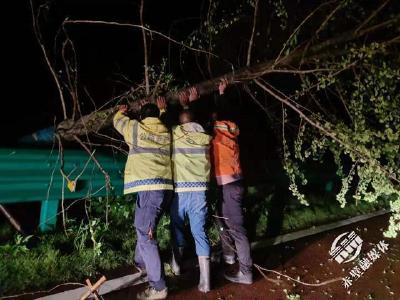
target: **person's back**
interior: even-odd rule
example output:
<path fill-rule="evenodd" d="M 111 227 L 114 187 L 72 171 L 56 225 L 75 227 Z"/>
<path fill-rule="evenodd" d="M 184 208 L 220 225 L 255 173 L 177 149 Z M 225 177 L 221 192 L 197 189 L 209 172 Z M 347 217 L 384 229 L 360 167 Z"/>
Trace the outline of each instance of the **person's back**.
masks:
<path fill-rule="evenodd" d="M 171 152 L 171 136 L 168 130 L 158 117 L 154 116 L 144 118 L 140 121 L 130 119 L 121 112 L 118 112 L 114 118 L 114 126 L 124 137 L 125 141 L 129 147 L 129 152 L 125 169 L 124 184 L 124 194 L 134 193 L 135 192 L 153 190 L 173 189 L 170 154 Z"/>
<path fill-rule="evenodd" d="M 160 111 L 158 107 L 152 104 L 145 104 L 141 110 L 141 121 L 131 120 L 125 115 L 127 107 L 120 108 L 114 117 L 114 126 L 118 132 L 122 134 L 129 147 L 129 153 L 125 169 L 124 184 L 124 194 L 137 192 L 134 224 L 136 229 L 137 239 L 135 254 L 135 264 L 141 272 L 146 270 L 149 281 L 150 287 L 137 295 L 137 299 L 166 299 L 168 292 L 164 278 L 163 266 L 161 262 L 155 235 L 158 223 L 164 208 L 171 198 L 173 187 L 171 164 L 171 134 L 159 119 Z"/>
<path fill-rule="evenodd" d="M 205 133 L 203 127 L 197 123 L 191 122 L 176 126 L 173 129 L 173 144 L 172 157 L 174 180 L 175 188 L 175 192 L 196 191 L 206 190 L 208 188 L 208 184 L 210 177 L 210 167 L 209 150 L 211 137 Z"/>
<path fill-rule="evenodd" d="M 218 185 L 221 185 L 236 181 L 242 178 L 242 173 L 240 165 L 239 148 L 237 138 L 239 134 L 239 129 L 236 124 L 230 121 L 215 121 L 214 128 L 214 138 L 212 142 L 212 151 L 214 172 Z"/>
<path fill-rule="evenodd" d="M 212 144 L 212 163 L 216 180 L 221 196 L 217 202 L 217 207 L 219 218 L 216 219 L 221 229 L 220 233 L 223 256 L 224 260 L 227 264 L 234 264 L 236 255 L 239 262 L 239 270 L 232 274 L 225 272 L 225 278 L 233 282 L 247 284 L 253 283 L 252 270 L 252 261 L 250 251 L 250 244 L 247 237 L 247 233 L 244 227 L 244 217 L 242 208 L 243 202 L 244 189 L 240 164 L 238 139 L 239 129 L 235 123 L 224 118 L 220 114 L 216 113 L 213 117 L 214 121 L 214 138 Z M 220 98 L 222 96 L 227 85 L 227 81 L 223 79 L 219 85 Z"/>
<path fill-rule="evenodd" d="M 198 288 L 201 292 L 208 292 L 210 289 L 210 246 L 205 227 L 207 215 L 206 191 L 207 191 L 210 178 L 210 168 L 211 170 L 209 151 L 211 136 L 207 134 L 201 125 L 195 122 L 193 113 L 189 110 L 183 110 L 179 117 L 180 125 L 173 127 L 173 141 L 172 158 L 175 192 L 170 211 L 171 219 L 171 226 L 173 242 L 173 254 L 172 269 L 175 274 L 180 274 L 180 264 L 186 242 L 184 233 L 185 219 L 189 219 L 191 232 L 195 243 L 196 253 L 198 257 L 200 272 L 200 278 Z M 194 87 L 189 90 L 189 95 L 185 94 L 180 95 L 181 104 L 185 107 L 188 100 L 193 100 L 197 99 L 197 91 Z"/>

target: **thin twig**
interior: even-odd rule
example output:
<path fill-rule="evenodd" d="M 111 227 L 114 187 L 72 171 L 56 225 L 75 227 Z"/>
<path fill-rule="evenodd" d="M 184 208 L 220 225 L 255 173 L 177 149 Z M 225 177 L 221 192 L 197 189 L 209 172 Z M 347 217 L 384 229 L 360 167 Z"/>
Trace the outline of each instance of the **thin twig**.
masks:
<path fill-rule="evenodd" d="M 23 232 L 22 228 L 20 224 L 11 214 L 1 203 L 0 206 L 0 210 L 8 220 L 11 224 L 18 232 L 23 233 Z"/>
<path fill-rule="evenodd" d="M 355 145 L 349 145 L 347 144 L 337 137 L 335 133 L 327 129 L 323 126 L 317 121 L 311 119 L 300 110 L 293 104 L 291 102 L 289 97 L 284 97 L 280 96 L 265 85 L 265 84 L 261 83 L 260 79 L 255 79 L 254 81 L 257 85 L 275 98 L 291 108 L 293 110 L 301 117 L 311 125 L 319 130 L 323 133 L 328 136 L 348 150 L 354 153 L 359 157 L 363 158 L 371 162 L 378 166 L 389 178 L 399 184 L 400 180 L 396 178 L 395 174 L 389 171 L 384 167 L 376 160 L 362 153 L 353 146 Z"/>
<path fill-rule="evenodd" d="M 330 2 L 323 3 L 320 5 L 309 14 L 295 29 L 283 45 L 283 46 L 275 60 L 274 64 L 277 64 L 280 59 L 282 55 L 282 54 L 286 48 L 287 45 L 294 36 L 308 20 L 309 19 L 320 9 L 325 6 L 330 4 L 336 1 L 328 1 Z"/>
<path fill-rule="evenodd" d="M 98 161 L 87 146 L 83 143 L 81 139 L 76 136 L 74 136 L 74 138 L 85 150 L 90 156 L 91 158 L 95 163 L 99 169 L 103 174 L 105 177 L 107 190 L 111 189 L 110 188 L 110 177 L 108 173 L 106 172 Z"/>
<path fill-rule="evenodd" d="M 63 286 L 76 285 L 84 287 L 85 285 L 81 283 L 69 282 L 67 283 L 63 283 L 56 286 L 48 290 L 45 290 L 33 292 L 19 294 L 15 295 L 5 296 L 0 297 L 0 300 L 10 299 L 24 297 L 22 296 L 35 295 L 39 293 L 50 293 L 56 289 Z"/>
<path fill-rule="evenodd" d="M 148 63 L 148 53 L 147 46 L 146 33 L 143 20 L 144 0 L 141 0 L 140 9 L 140 21 L 142 28 L 142 32 L 144 51 L 144 67 L 145 79 L 146 95 L 150 95 L 149 82 Z"/>
<path fill-rule="evenodd" d="M 277 271 L 265 268 L 260 266 L 256 264 L 252 264 L 259 270 L 260 270 L 274 273 L 280 276 L 282 276 L 288 279 L 296 282 L 303 285 L 308 286 L 316 286 L 314 287 L 326 285 L 332 283 L 339 281 L 343 280 L 342 279 L 341 276 L 339 279 L 339 277 L 321 282 L 319 283 L 309 283 L 301 281 L 284 274 Z"/>
<path fill-rule="evenodd" d="M 252 31 L 248 47 L 247 56 L 247 61 L 246 66 L 250 66 L 251 62 L 251 56 L 253 44 L 255 33 L 256 24 L 258 12 L 259 0 L 256 0 L 255 3 L 254 13 L 253 18 L 253 22 Z"/>
<path fill-rule="evenodd" d="M 56 84 L 58 91 L 63 111 L 63 116 L 65 121 L 67 119 L 67 115 L 65 102 L 60 82 L 58 77 L 51 64 L 49 59 L 44 45 L 41 39 L 39 31 L 39 27 L 37 23 L 38 18 L 39 19 L 40 14 L 40 10 L 39 8 L 38 13 L 35 17 L 33 2 L 33 0 L 30 0 L 30 2 L 32 17 L 33 30 L 36 38 L 41 50 L 47 65 Z"/>
<path fill-rule="evenodd" d="M 325 19 L 321 24 L 320 26 L 315 33 L 316 36 L 320 35 L 319 34 L 324 28 L 329 21 L 336 13 L 342 6 L 343 2 L 340 2 Z"/>
<path fill-rule="evenodd" d="M 369 23 L 369 21 L 375 17 L 387 4 L 390 0 L 386 0 L 383 4 L 374 11 L 355 31 L 356 32 L 360 31 L 365 25 Z"/>
<path fill-rule="evenodd" d="M 106 202 L 107 200 L 106 207 L 106 226 L 108 226 L 108 209 L 109 195 L 111 188 L 110 176 L 109 175 L 103 168 L 94 155 L 91 155 L 91 153 L 88 147 L 75 135 L 74 134 L 74 139 L 87 151 L 91 158 L 95 163 L 99 169 L 103 174 L 105 178 L 106 192 Z"/>
<path fill-rule="evenodd" d="M 68 211 L 69 209 L 70 208 L 77 203 L 82 200 L 87 199 L 88 196 L 87 196 L 76 199 L 70 204 L 65 208 L 65 211 Z M 42 222 L 38 224 L 38 228 L 42 225 L 51 220 L 57 217 L 64 212 L 61 211 L 55 215 L 52 216 L 48 218 Z M 107 187 L 104 185 L 101 187 L 93 193 L 90 194 L 90 196 L 94 196 L 96 195 L 103 190 L 103 189 Z"/>
<path fill-rule="evenodd" d="M 66 228 L 66 213 L 64 208 L 64 204 L 65 196 L 64 198 L 65 180 L 69 181 L 68 176 L 65 174 L 64 169 L 64 151 L 62 143 L 60 136 L 56 133 L 56 137 L 58 140 L 59 151 L 60 167 L 60 172 L 62 176 L 62 180 L 61 199 L 61 210 L 62 214 L 63 228 L 65 235 L 68 235 Z"/>
<path fill-rule="evenodd" d="M 218 57 L 217 55 L 208 51 L 196 48 L 194 48 L 176 40 L 160 32 L 153 30 L 141 25 L 128 23 L 110 22 L 106 21 L 90 20 L 66 20 L 65 19 L 64 24 L 88 24 L 109 25 L 136 28 L 144 30 L 153 34 L 155 34 L 164 38 L 176 44 L 193 51 L 204 53 L 210 55 L 214 57 Z"/>

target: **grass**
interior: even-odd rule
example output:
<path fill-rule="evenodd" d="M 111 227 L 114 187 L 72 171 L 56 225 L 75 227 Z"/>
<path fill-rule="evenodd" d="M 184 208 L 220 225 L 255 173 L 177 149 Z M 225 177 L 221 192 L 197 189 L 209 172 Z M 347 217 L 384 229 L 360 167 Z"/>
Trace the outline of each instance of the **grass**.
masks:
<path fill-rule="evenodd" d="M 60 227 L 56 232 L 45 234 L 37 232 L 32 237 L 23 237 L 14 233 L 11 227 L 7 224 L 0 226 L 0 241 L 7 241 L 0 246 L 0 294 L 11 294 L 29 290 L 46 289 L 63 282 L 81 282 L 89 276 L 94 276 L 100 273 L 133 263 L 136 236 L 132 225 L 134 201 L 133 197 L 118 197 L 111 200 L 109 208 L 109 227 L 105 226 L 104 214 L 106 202 L 104 198 L 92 199 L 88 209 L 89 221 L 81 216 L 76 216 L 69 219 L 66 235 Z M 245 210 L 248 230 L 251 240 L 256 240 L 271 234 L 285 233 L 374 211 L 387 206 L 386 201 L 379 204 L 362 203 L 354 203 L 347 205 L 343 210 L 331 195 L 319 196 L 309 196 L 310 207 L 302 206 L 292 199 L 286 194 L 274 189 L 270 190 L 264 186 L 249 188 L 246 200 Z M 160 221 L 157 232 L 158 239 L 161 250 L 167 250 L 170 246 L 169 218 L 165 215 Z M 218 231 L 210 218 L 209 236 L 213 245 L 218 244 Z M 275 232 L 270 233 L 270 229 L 275 226 Z M 216 194 L 211 194 L 212 200 Z"/>

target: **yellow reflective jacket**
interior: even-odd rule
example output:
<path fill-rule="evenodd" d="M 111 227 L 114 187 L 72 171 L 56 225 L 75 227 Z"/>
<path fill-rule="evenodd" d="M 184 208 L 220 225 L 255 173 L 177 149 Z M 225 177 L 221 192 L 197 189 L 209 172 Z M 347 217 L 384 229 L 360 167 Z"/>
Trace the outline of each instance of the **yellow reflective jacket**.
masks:
<path fill-rule="evenodd" d="M 125 167 L 124 182 L 124 194 L 127 194 L 141 191 L 158 190 L 172 190 L 173 186 L 171 164 L 171 136 L 169 131 L 162 123 L 159 118 L 146 117 L 143 121 L 132 120 L 120 112 L 117 112 L 113 120 L 114 127 L 124 138 L 129 147 L 129 153 Z"/>
<path fill-rule="evenodd" d="M 181 192 L 202 191 L 208 189 L 208 183 L 210 179 L 210 171 L 211 167 L 209 153 L 210 144 L 212 137 L 204 133 L 204 130 L 202 126 L 196 123 L 187 123 L 173 128 L 173 150 L 172 160 L 175 188 L 175 192 Z"/>

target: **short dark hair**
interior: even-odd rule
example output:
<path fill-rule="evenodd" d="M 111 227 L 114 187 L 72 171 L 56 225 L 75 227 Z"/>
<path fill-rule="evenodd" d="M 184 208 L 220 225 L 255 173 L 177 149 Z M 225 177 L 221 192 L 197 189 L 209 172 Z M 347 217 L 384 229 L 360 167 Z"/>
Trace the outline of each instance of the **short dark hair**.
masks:
<path fill-rule="evenodd" d="M 157 119 L 160 115 L 160 111 L 158 107 L 154 104 L 150 103 L 143 105 L 140 111 L 140 119 L 142 120 L 148 117 L 157 117 Z"/>
<path fill-rule="evenodd" d="M 179 115 L 179 120 L 181 124 L 182 124 L 195 121 L 195 118 L 193 112 L 189 109 L 185 109 L 181 111 Z"/>

